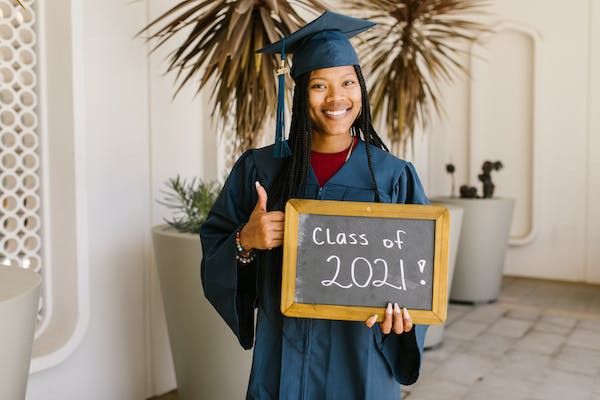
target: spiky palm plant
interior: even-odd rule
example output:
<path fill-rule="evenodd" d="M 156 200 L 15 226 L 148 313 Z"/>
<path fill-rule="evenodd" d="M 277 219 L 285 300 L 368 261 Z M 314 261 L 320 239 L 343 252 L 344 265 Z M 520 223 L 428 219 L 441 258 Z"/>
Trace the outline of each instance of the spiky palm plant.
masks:
<path fill-rule="evenodd" d="M 169 54 L 170 62 L 166 72 L 177 71 L 176 79 L 179 83 L 174 96 L 193 78 L 197 78 L 197 93 L 214 77 L 211 99 L 213 105 L 212 116 L 225 125 L 234 118 L 237 151 L 255 146 L 263 123 L 273 114 L 276 103 L 276 81 L 274 75 L 277 58 L 255 54 L 256 50 L 296 30 L 306 23 L 291 5 L 298 6 L 317 15 L 326 7 L 318 0 L 183 0 L 157 18 L 140 31 L 138 35 L 145 34 L 148 41 L 155 41 L 152 51 L 174 38 L 180 31 L 187 32 L 187 36 L 176 49 Z"/>
<path fill-rule="evenodd" d="M 346 0 L 346 7 L 360 16 L 378 23 L 376 27 L 364 33 L 357 46 L 363 57 L 363 64 L 370 77 L 370 96 L 374 119 L 384 123 L 395 153 L 405 150 L 406 139 L 412 139 L 416 125 L 426 126 L 432 110 L 439 114 L 443 110 L 439 96 L 439 80 L 450 82 L 454 79 L 456 72 L 466 72 L 465 67 L 460 63 L 461 43 L 475 41 L 480 34 L 489 30 L 483 24 L 470 20 L 468 16 L 483 13 L 484 2 L 477 0 Z"/>
<path fill-rule="evenodd" d="M 180 232 L 189 233 L 198 233 L 201 225 L 205 220 L 217 197 L 221 189 L 221 185 L 215 182 L 206 182 L 193 178 L 190 183 L 184 179 L 182 180 L 178 175 L 174 178 L 170 178 L 166 184 L 167 188 L 159 191 L 164 195 L 164 200 L 157 200 L 158 203 L 164 205 L 173 211 L 175 215 L 172 219 L 164 219 L 168 224 Z"/>

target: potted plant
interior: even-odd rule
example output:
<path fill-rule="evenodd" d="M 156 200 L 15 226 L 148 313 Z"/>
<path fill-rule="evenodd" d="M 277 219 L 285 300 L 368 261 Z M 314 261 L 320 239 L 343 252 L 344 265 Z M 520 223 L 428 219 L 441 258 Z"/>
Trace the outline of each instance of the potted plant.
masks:
<path fill-rule="evenodd" d="M 232 334 L 204 296 L 200 278 L 200 267 L 202 252 L 198 232 L 220 190 L 220 186 L 215 183 L 207 183 L 194 179 L 189 183 L 177 177 L 168 180 L 164 201 L 158 201 L 172 210 L 175 216 L 164 224 L 152 227 L 153 245 L 165 312 L 178 389 L 179 399 L 209 399 L 244 398 L 253 352 L 245 351 L 240 347 L 236 337 Z"/>
<path fill-rule="evenodd" d="M 460 186 L 460 198 L 454 196 L 454 182 L 451 197 L 438 197 L 433 200 L 446 204 L 458 206 L 464 209 L 462 232 L 457 254 L 456 269 L 450 293 L 450 301 L 481 303 L 495 301 L 500 293 L 506 251 L 511 225 L 515 201 L 513 198 L 499 198 L 493 196 L 495 188 L 492 178 L 492 172 L 501 170 L 503 166 L 500 161 L 493 162 L 485 161 L 482 165 L 482 172 L 477 176 L 482 185 L 482 196 L 478 195 L 477 187 L 465 185 Z M 446 169 L 454 181 L 455 167 L 451 164 L 447 164 Z"/>

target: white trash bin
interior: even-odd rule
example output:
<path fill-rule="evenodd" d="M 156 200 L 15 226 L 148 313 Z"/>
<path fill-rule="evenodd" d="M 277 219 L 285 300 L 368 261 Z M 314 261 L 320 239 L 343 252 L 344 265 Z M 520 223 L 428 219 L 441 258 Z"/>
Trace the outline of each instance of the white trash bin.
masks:
<path fill-rule="evenodd" d="M 461 231 L 463 212 L 462 208 L 447 204 L 441 204 L 447 207 L 450 214 L 450 228 L 449 249 L 448 272 L 448 284 L 447 295 L 449 296 L 453 278 L 456 261 L 457 250 L 460 239 L 460 235 Z M 442 343 L 445 326 L 445 323 L 438 325 L 430 325 L 426 334 L 424 347 L 427 349 L 433 348 Z M 436 202 L 435 198 L 430 201 Z"/>
<path fill-rule="evenodd" d="M 41 286 L 41 277 L 34 271 L 14 266 L 6 266 L 0 265 L 0 399 L 7 400 L 21 400 L 25 399 L 28 378 L 31 358 L 36 316 L 38 308 Z"/>

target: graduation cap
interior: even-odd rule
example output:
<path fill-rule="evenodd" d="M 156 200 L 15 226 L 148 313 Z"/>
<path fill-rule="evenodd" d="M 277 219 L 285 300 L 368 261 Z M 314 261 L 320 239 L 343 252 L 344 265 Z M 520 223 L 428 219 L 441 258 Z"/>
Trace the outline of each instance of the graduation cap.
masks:
<path fill-rule="evenodd" d="M 285 90 L 285 75 L 289 70 L 286 65 L 286 53 L 294 53 L 294 60 L 291 70 L 291 75 L 294 80 L 299 76 L 305 73 L 322 68 L 351 65 L 359 65 L 359 59 L 349 39 L 375 25 L 373 22 L 327 11 L 316 19 L 284 38 L 256 51 L 259 53 L 280 54 L 280 64 L 277 70 L 278 80 L 278 95 L 276 133 L 274 153 L 275 157 L 284 158 L 292 155 L 289 147 L 283 139 L 283 133 L 285 126 L 284 116 Z"/>

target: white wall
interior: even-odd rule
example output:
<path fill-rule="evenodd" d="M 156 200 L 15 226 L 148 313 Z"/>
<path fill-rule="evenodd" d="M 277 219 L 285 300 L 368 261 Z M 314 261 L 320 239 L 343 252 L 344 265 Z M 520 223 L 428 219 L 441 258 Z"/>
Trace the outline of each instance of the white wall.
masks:
<path fill-rule="evenodd" d="M 587 228 L 586 237 L 586 266 L 585 275 L 591 281 L 600 282 L 600 246 L 596 245 L 600 242 L 600 209 L 597 205 L 600 194 L 600 77 L 600 1 L 590 1 L 589 19 L 590 23 L 588 27 L 590 40 L 589 47 L 589 94 L 587 111 L 588 115 L 587 157 L 587 186 L 586 223 Z"/>
<path fill-rule="evenodd" d="M 71 7 L 73 15 L 52 13 L 52 7 L 46 6 L 48 18 L 63 18 L 62 24 L 71 25 L 73 46 L 73 68 L 79 70 L 82 79 L 71 84 L 84 102 L 74 107 L 86 148 L 75 157 L 83 158 L 87 201 L 89 277 L 90 315 L 89 326 L 82 342 L 70 356 L 58 366 L 33 374 L 30 379 L 27 398 L 49 400 L 68 397 L 87 399 L 142 399 L 169 391 L 176 387 L 161 298 L 151 246 L 150 227 L 164 222 L 163 217 L 171 216 L 167 209 L 157 203 L 167 179 L 179 174 L 184 178 L 199 177 L 217 178 L 216 148 L 218 135 L 210 128 L 205 94 L 194 97 L 195 87 L 186 88 L 173 100 L 173 75 L 164 76 L 168 46 L 148 57 L 149 46 L 132 36 L 142 27 L 177 2 L 157 0 L 130 2 L 115 0 L 99 2 L 78 2 L 63 0 L 60 5 L 67 10 Z M 50 42 L 46 53 L 52 55 L 70 45 L 65 41 Z M 53 117 L 59 121 L 70 117 L 67 112 Z M 65 79 L 56 74 L 47 79 Z M 65 88 L 72 83 L 64 81 Z"/>
<path fill-rule="evenodd" d="M 476 175 L 483 159 L 501 159 L 507 167 L 494 175 L 498 195 L 517 197 L 517 207 L 513 221 L 513 235 L 525 234 L 532 226 L 536 232 L 532 239 L 509 249 L 505 270 L 506 274 L 575 281 L 600 282 L 597 244 L 600 233 L 600 220 L 594 202 L 600 190 L 598 132 L 598 48 L 600 44 L 598 2 L 581 0 L 570 2 L 568 9 L 559 1 L 520 1 L 504 0 L 495 2 L 490 6 L 492 24 L 500 29 L 500 33 L 491 35 L 476 53 L 485 60 L 471 60 L 471 80 L 463 78 L 444 90 L 444 102 L 448 109 L 448 118 L 437 122 L 427 132 L 429 155 L 427 162 L 419 164 L 427 177 L 429 194 L 449 195 L 450 181 L 443 166 L 452 159 L 457 167 L 457 184 L 477 184 Z"/>
<path fill-rule="evenodd" d="M 153 52 L 150 58 L 148 82 L 150 96 L 149 108 L 150 128 L 149 133 L 151 154 L 148 160 L 150 170 L 152 203 L 150 217 L 152 225 L 164 223 L 163 218 L 171 218 L 170 211 L 155 201 L 163 198 L 162 192 L 168 179 L 179 174 L 182 178 L 205 177 L 212 179 L 217 178 L 217 164 L 214 160 L 216 145 L 216 132 L 210 129 L 208 108 L 204 93 L 195 97 L 196 86 L 190 85 L 181 91 L 176 98 L 172 99 L 175 92 L 174 74 L 163 75 L 169 63 L 167 57 L 173 46 L 169 43 Z M 176 387 L 175 379 L 157 271 L 152 257 L 147 266 L 149 277 L 148 303 L 147 311 L 149 316 L 151 343 L 150 393 L 164 393 Z M 177 1 L 149 0 L 147 11 L 147 20 L 152 21 L 176 3 Z"/>
<path fill-rule="evenodd" d="M 146 347 L 147 328 L 145 318 L 145 281 L 150 260 L 149 237 L 151 202 L 151 191 L 149 175 L 148 92 L 145 49 L 139 42 L 132 39 L 135 29 L 146 22 L 146 6 L 144 2 L 128 2 L 113 0 L 98 2 L 71 2 L 73 25 L 68 13 L 52 17 L 65 19 L 62 23 L 71 25 L 76 44 L 73 50 L 74 68 L 83 73 L 83 79 L 73 83 L 73 90 L 83 95 L 76 106 L 78 113 L 75 117 L 79 137 L 85 144 L 83 151 L 75 156 L 85 164 L 85 185 L 87 189 L 87 246 L 89 250 L 89 287 L 90 315 L 89 325 L 81 343 L 64 362 L 55 367 L 33 374 L 30 378 L 27 398 L 44 400 L 63 399 L 144 399 L 147 394 L 147 367 L 150 353 Z M 62 132 L 49 132 L 58 136 Z M 63 90 L 70 90 L 66 83 Z M 48 52 L 58 51 L 51 47 Z"/>

